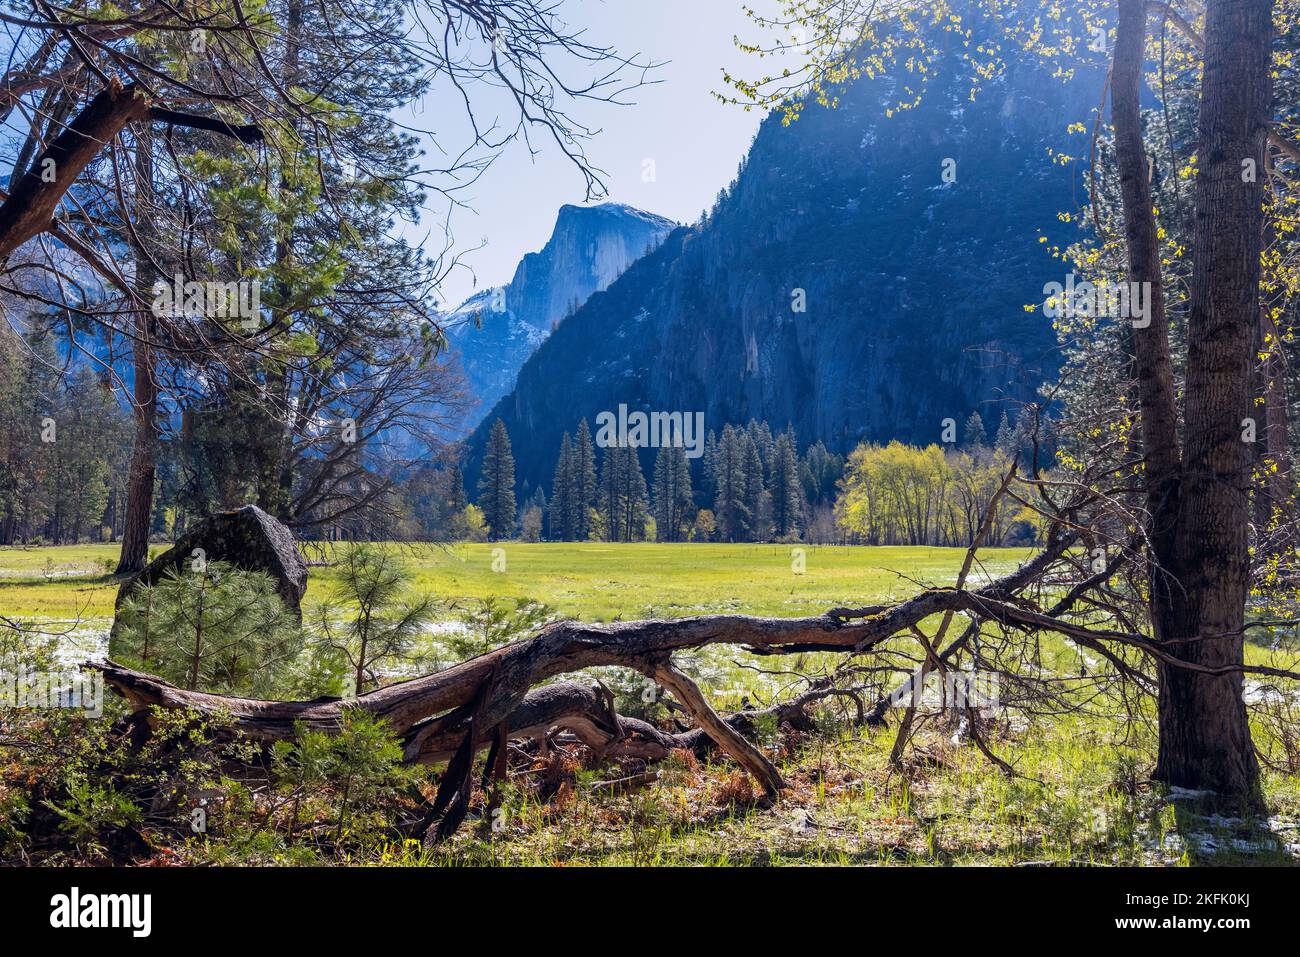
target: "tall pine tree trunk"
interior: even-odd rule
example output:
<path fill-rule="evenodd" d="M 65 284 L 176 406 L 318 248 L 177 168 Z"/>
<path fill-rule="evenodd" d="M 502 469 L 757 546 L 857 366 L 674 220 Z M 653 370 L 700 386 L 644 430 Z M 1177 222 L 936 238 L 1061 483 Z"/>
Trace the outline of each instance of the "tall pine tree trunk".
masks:
<path fill-rule="evenodd" d="M 264 375 L 268 406 L 258 413 L 270 435 L 270 440 L 262 449 L 257 495 L 259 507 L 288 524 L 296 518 L 293 499 L 294 465 L 294 447 L 299 414 L 290 400 L 290 377 L 287 369 L 276 361 L 266 367 Z M 286 278 L 293 258 L 295 223 L 291 212 L 277 222 L 275 257 L 279 280 L 277 303 L 270 316 L 276 337 L 286 333 L 291 322 L 289 304 L 293 298 L 291 283 Z M 284 62 L 282 76 L 283 87 L 292 94 L 299 79 L 303 10 L 301 0 L 290 0 L 286 13 Z M 294 187 L 287 175 L 282 175 L 279 186 L 282 195 Z"/>
<path fill-rule="evenodd" d="M 1242 434 L 1243 422 L 1251 413 L 1251 364 L 1258 312 L 1266 143 L 1271 107 L 1272 0 L 1211 0 L 1207 7 L 1199 134 L 1193 274 L 1189 320 L 1185 452 L 1175 550 L 1177 590 L 1161 638 L 1179 660 L 1214 668 L 1239 666 L 1243 660 L 1243 630 L 1250 565 L 1248 534 L 1251 451 Z M 1206 789 L 1243 799 L 1257 801 L 1258 767 L 1243 698 L 1243 676 L 1239 671 L 1209 676 L 1180 667 L 1160 667 L 1158 779 L 1173 785 Z"/>
<path fill-rule="evenodd" d="M 140 573 L 147 563 L 149 538 L 153 507 L 155 476 L 161 432 L 158 416 L 158 394 L 154 343 L 157 333 L 155 318 L 146 306 L 153 298 L 152 288 L 157 275 L 146 249 L 136 248 L 134 252 L 136 303 L 133 315 L 134 339 L 132 344 L 134 375 L 132 400 L 135 428 L 127 488 L 120 557 L 116 573 L 120 575 Z M 152 207 L 152 135 L 143 126 L 138 130 L 135 164 L 138 230 L 144 230 L 154 213 Z"/>

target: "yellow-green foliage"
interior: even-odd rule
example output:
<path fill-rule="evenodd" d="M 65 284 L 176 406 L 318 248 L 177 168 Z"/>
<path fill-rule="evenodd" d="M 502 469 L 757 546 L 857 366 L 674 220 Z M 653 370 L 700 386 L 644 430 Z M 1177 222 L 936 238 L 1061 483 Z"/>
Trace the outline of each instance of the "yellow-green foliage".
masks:
<path fill-rule="evenodd" d="M 1010 468 L 1010 459 L 1000 450 L 981 450 L 975 453 L 944 451 L 937 445 L 921 448 L 894 441 L 885 446 L 860 444 L 849 457 L 836 512 L 838 526 L 867 544 L 931 543 L 945 545 L 964 545 L 972 541 L 988 505 Z M 1008 500 L 999 504 L 985 541 L 1000 545 L 1019 506 Z"/>

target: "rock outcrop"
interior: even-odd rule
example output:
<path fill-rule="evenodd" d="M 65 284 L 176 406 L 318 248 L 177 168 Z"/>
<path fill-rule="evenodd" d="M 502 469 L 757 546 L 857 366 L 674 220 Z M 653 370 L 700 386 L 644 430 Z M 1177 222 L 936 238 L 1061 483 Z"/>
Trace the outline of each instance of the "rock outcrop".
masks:
<path fill-rule="evenodd" d="M 676 225 L 670 221 L 627 205 L 607 203 L 588 207 L 565 205 L 560 209 L 552 235 L 542 251 L 528 254 L 520 261 L 510 284 L 480 291 L 444 318 L 453 347 L 458 354 L 472 394 L 478 401 L 466 424 L 473 425 L 514 387 L 518 370 L 559 323 L 596 293 L 607 288 L 634 262 L 657 247 Z"/>
<path fill-rule="evenodd" d="M 199 523 L 180 537 L 172 547 L 157 557 L 141 572 L 121 585 L 114 607 L 119 607 L 131 592 L 142 585 L 154 584 L 170 570 L 186 571 L 198 557 L 211 562 L 224 562 L 244 570 L 265 572 L 277 581 L 279 594 L 288 608 L 297 614 L 301 614 L 301 603 L 306 591 L 308 571 L 293 534 L 286 526 L 256 506 L 249 505 L 237 510 L 218 513 Z"/>

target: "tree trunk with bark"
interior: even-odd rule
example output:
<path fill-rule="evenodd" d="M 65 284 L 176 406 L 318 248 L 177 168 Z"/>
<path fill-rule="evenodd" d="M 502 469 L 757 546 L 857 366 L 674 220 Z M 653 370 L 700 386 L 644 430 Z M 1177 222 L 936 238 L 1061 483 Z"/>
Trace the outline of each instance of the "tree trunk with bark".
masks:
<path fill-rule="evenodd" d="M 1212 0 L 1208 6 L 1199 137 L 1192 300 L 1189 324 L 1184 446 L 1180 452 L 1148 161 L 1143 146 L 1140 103 L 1148 5 L 1142 0 L 1121 0 L 1112 77 L 1112 110 L 1125 219 L 1131 281 L 1151 283 L 1151 323 L 1133 337 L 1141 412 L 1151 566 L 1150 585 L 1153 632 L 1168 657 L 1159 664 L 1159 754 L 1155 778 L 1174 785 L 1213 791 L 1232 801 L 1257 801 L 1258 769 L 1242 695 L 1243 627 L 1250 566 L 1247 538 L 1251 453 L 1241 431 L 1250 412 L 1251 363 L 1259 318 L 1259 276 L 1265 151 L 1270 103 L 1271 0 Z"/>
<path fill-rule="evenodd" d="M 135 426 L 127 490 L 120 558 L 115 574 L 132 575 L 142 572 L 148 563 L 148 548 L 153 508 L 157 459 L 161 433 L 158 412 L 159 400 L 155 348 L 158 331 L 156 317 L 144 306 L 153 299 L 152 288 L 157 275 L 149 250 L 143 247 L 143 231 L 152 214 L 153 142 L 147 131 L 139 131 L 135 154 L 136 204 L 139 229 L 134 233 L 135 293 L 132 352 L 133 368 L 132 404 Z"/>
<path fill-rule="evenodd" d="M 1177 659 L 1214 668 L 1243 662 L 1245 607 L 1251 570 L 1248 535 L 1251 451 L 1242 434 L 1244 420 L 1251 415 L 1251 371 L 1255 328 L 1258 323 L 1266 150 L 1271 116 L 1272 0 L 1211 0 L 1207 7 L 1200 114 L 1193 273 L 1189 321 L 1184 467 L 1175 548 L 1175 576 L 1180 586 L 1159 637 Z M 1159 754 L 1155 777 L 1172 785 L 1208 790 L 1257 804 L 1259 767 L 1249 730 L 1241 672 L 1209 676 L 1162 664 L 1159 703 Z"/>

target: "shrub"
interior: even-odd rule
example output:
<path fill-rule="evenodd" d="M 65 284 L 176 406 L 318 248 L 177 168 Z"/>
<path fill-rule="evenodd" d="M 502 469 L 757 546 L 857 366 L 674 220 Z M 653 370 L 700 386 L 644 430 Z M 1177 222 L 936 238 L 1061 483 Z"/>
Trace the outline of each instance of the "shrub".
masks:
<path fill-rule="evenodd" d="M 110 651 L 114 657 L 162 677 L 186 689 L 249 695 L 270 698 L 280 694 L 303 647 L 302 628 L 280 598 L 274 580 L 265 573 L 244 571 L 222 562 L 213 562 L 187 572 L 171 571 L 155 584 L 138 588 L 121 607 Z"/>

